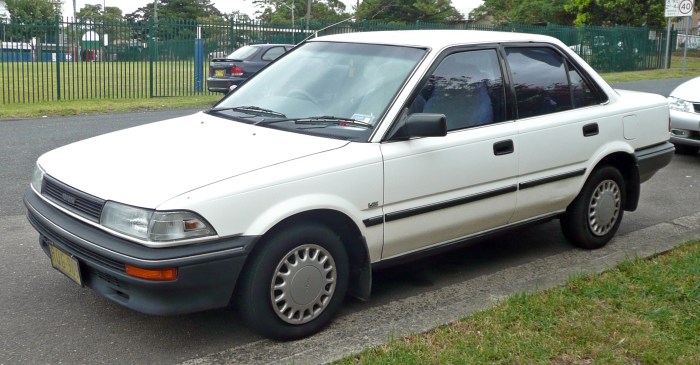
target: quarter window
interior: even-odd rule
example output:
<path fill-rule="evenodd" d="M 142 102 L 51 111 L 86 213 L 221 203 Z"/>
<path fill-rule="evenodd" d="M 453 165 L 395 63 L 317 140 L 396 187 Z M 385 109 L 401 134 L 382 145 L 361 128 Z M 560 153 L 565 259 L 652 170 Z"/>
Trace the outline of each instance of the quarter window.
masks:
<path fill-rule="evenodd" d="M 589 85 L 573 67 L 570 63 L 567 63 L 569 70 L 569 77 L 571 84 L 571 89 L 573 100 L 573 107 L 577 108 L 594 105 L 600 103 L 599 99 Z"/>
<path fill-rule="evenodd" d="M 480 50 L 456 53 L 448 56 L 442 61 L 423 87 L 410 107 L 411 112 L 437 113 L 446 115 L 448 130 L 456 130 L 499 122 L 505 120 L 505 95 L 502 75 L 496 50 Z"/>

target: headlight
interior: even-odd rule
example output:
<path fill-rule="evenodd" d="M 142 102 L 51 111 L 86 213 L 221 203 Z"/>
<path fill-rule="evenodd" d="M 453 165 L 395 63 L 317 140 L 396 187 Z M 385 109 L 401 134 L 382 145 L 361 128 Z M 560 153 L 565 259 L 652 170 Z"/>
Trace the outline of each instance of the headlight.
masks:
<path fill-rule="evenodd" d="M 134 207 L 110 201 L 105 204 L 103 208 L 100 223 L 106 227 L 133 237 L 156 242 L 170 241 L 195 238 L 215 235 L 216 233 L 203 218 L 192 212 L 183 211 L 169 212 L 162 212 Z"/>
<path fill-rule="evenodd" d="M 42 182 L 43 180 L 44 172 L 38 164 L 36 164 L 33 173 L 31 181 L 31 185 L 37 192 L 41 193 Z"/>
<path fill-rule="evenodd" d="M 125 205 L 110 201 L 105 204 L 102 211 L 100 222 L 104 226 L 119 232 L 135 237 L 143 239 L 148 239 L 148 228 L 150 219 L 153 214 L 153 211 Z"/>
<path fill-rule="evenodd" d="M 669 108 L 675 110 L 686 112 L 694 112 L 694 108 L 692 103 L 678 98 L 673 97 L 669 97 L 668 99 L 669 103 Z"/>

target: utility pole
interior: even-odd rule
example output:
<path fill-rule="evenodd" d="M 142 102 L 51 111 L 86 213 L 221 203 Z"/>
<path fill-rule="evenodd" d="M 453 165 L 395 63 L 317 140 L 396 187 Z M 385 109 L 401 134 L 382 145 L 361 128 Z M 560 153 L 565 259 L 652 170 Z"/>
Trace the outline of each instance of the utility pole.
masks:
<path fill-rule="evenodd" d="M 309 23 L 311 16 L 311 1 L 313 0 L 307 0 L 307 4 L 306 23 L 306 30 L 308 33 L 309 29 Z"/>

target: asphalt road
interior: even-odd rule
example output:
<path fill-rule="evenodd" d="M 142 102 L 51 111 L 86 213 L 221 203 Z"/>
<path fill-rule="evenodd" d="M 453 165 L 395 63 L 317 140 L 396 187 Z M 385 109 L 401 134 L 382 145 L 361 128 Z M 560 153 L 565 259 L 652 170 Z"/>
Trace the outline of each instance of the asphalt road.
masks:
<path fill-rule="evenodd" d="M 159 317 L 143 315 L 123 308 L 77 286 L 53 269 L 37 243 L 38 236 L 25 219 L 21 196 L 28 183 L 35 160 L 41 153 L 68 143 L 110 131 L 194 112 L 173 111 L 11 121 L 0 121 L 0 243 L 0 364 L 76 363 L 151 364 L 270 363 L 310 363 L 323 362 L 410 331 L 420 331 L 488 306 L 513 292 L 543 288 L 558 284 L 573 272 L 601 270 L 626 257 L 667 249 L 696 233 L 700 198 L 700 156 L 676 156 L 671 164 L 643 186 L 642 199 L 638 211 L 626 214 L 616 239 L 603 250 L 587 251 L 572 248 L 564 239 L 556 222 L 520 230 L 469 245 L 453 252 L 374 274 L 372 301 L 361 302 L 349 299 L 339 317 L 329 329 L 308 339 L 290 343 L 275 343 L 258 337 L 244 328 L 232 310 L 217 310 L 182 316 Z M 657 80 L 613 85 L 617 87 L 668 94 L 681 80 Z"/>

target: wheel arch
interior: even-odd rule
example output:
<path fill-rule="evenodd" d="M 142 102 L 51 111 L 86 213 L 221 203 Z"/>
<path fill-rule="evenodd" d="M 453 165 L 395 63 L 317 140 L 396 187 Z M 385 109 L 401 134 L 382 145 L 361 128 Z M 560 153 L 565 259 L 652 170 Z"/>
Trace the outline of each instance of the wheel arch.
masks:
<path fill-rule="evenodd" d="M 624 210 L 629 211 L 633 211 L 637 208 L 640 196 L 640 179 L 635 157 L 627 152 L 619 151 L 607 155 L 596 164 L 592 171 L 603 166 L 612 166 L 619 170 L 623 177 L 625 182 L 625 199 Z"/>
<path fill-rule="evenodd" d="M 349 280 L 348 294 L 362 300 L 369 299 L 371 288 L 371 264 L 366 240 L 359 228 L 352 219 L 345 214 L 336 210 L 328 209 L 315 209 L 294 214 L 280 221 L 263 234 L 256 242 L 249 253 L 249 258 L 257 253 L 269 238 L 293 225 L 314 222 L 326 226 L 338 235 L 347 253 L 350 265 L 349 270 L 350 275 Z M 250 269 L 247 264 L 243 267 L 244 271 Z"/>

